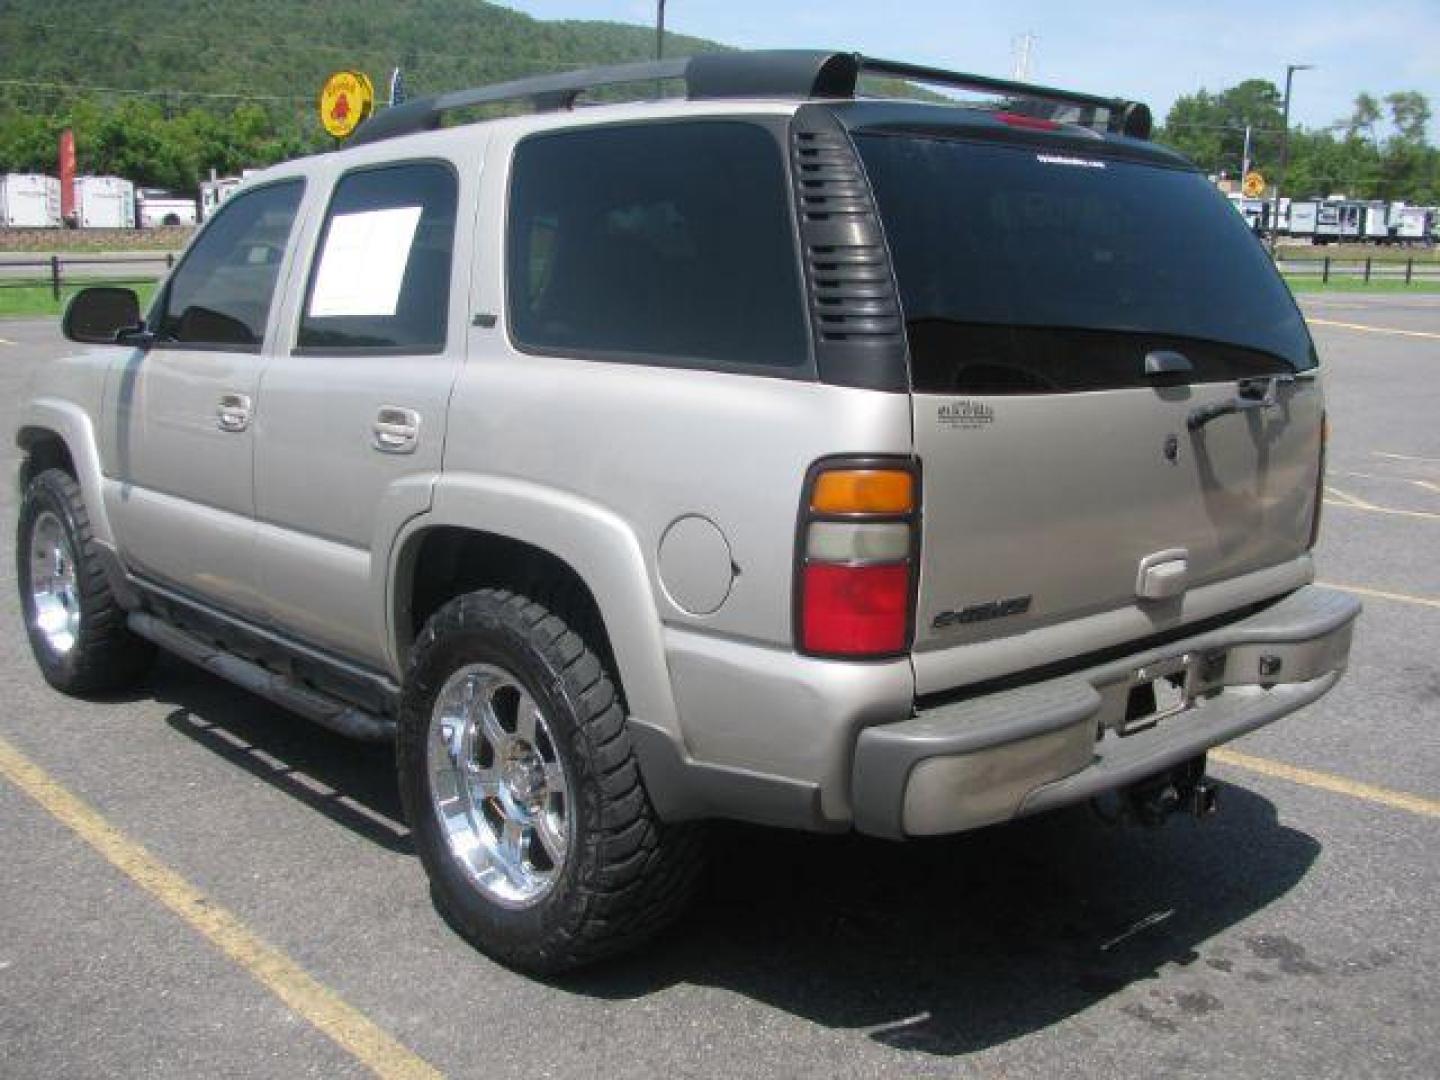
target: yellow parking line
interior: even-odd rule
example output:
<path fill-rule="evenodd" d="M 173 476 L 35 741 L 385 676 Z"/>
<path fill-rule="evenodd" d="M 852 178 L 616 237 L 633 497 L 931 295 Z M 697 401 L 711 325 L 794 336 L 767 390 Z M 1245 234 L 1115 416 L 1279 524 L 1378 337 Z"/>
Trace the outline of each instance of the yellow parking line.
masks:
<path fill-rule="evenodd" d="M 1333 504 L 1346 505 L 1360 509 L 1375 509 L 1375 506 L 1356 496 L 1330 485 L 1325 485 L 1325 492 L 1332 498 L 1325 500 Z"/>
<path fill-rule="evenodd" d="M 1326 326 L 1366 332 L 1440 340 L 1440 333 L 1385 327 L 1379 327 L 1355 323 L 1314 318 L 1308 318 L 1307 322 L 1313 325 Z"/>
<path fill-rule="evenodd" d="M 199 933 L 285 1004 L 339 1046 L 381 1077 L 432 1080 L 442 1074 L 241 922 L 238 917 L 217 904 L 80 800 L 4 739 L 0 737 L 0 773 L 81 838 L 110 863 Z"/>
<path fill-rule="evenodd" d="M 1269 759 L 1246 754 L 1229 748 L 1218 748 L 1210 751 L 1210 758 L 1223 764 L 1310 787 L 1346 795 L 1354 798 L 1427 817 L 1440 817 L 1440 801 L 1364 783 L 1336 775 L 1297 767 Z"/>
<path fill-rule="evenodd" d="M 1440 458 L 1436 458 L 1401 454 L 1391 452 L 1375 451 L 1371 452 L 1376 456 L 1397 460 L 1435 464 L 1440 464 Z"/>
<path fill-rule="evenodd" d="M 1401 476 L 1392 476 L 1362 472 L 1335 470 L 1330 470 L 1329 475 L 1403 483 L 1413 485 L 1434 493 L 1440 494 L 1440 485 L 1430 481 L 1416 478 Z M 1331 488 L 1332 493 L 1336 490 Z M 1355 497 L 1351 496 L 1352 502 Z"/>
<path fill-rule="evenodd" d="M 1325 505 L 1385 515 L 1397 516 L 1427 520 L 1440 520 L 1440 513 L 1393 508 L 1374 505 L 1342 491 L 1327 486 L 1326 491 L 1330 497 L 1324 499 Z"/>
<path fill-rule="evenodd" d="M 1364 587 L 1327 582 L 1316 582 L 1321 586 L 1351 593 L 1357 595 L 1426 606 L 1440 608 L 1440 599 L 1417 596 L 1412 594 L 1378 590 Z"/>

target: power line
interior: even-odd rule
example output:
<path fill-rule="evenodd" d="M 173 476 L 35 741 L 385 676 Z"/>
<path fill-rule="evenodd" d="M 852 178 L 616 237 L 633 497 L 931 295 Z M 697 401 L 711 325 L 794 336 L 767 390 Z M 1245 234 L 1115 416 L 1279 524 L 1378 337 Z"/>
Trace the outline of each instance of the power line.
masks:
<path fill-rule="evenodd" d="M 177 89 L 136 89 L 61 82 L 15 79 L 0 79 L 0 86 L 9 86 L 67 91 L 77 91 L 163 98 L 186 97 L 209 99 L 287 102 L 313 102 L 313 95 L 268 95 L 264 94 L 181 90 Z"/>
<path fill-rule="evenodd" d="M 1246 125 L 1222 124 L 1209 124 L 1185 122 L 1161 125 L 1167 130 L 1184 129 L 1217 130 L 1228 131 L 1243 134 Z M 1251 126 L 1252 134 L 1279 134 L 1282 130 L 1278 128 L 1264 128 Z"/>

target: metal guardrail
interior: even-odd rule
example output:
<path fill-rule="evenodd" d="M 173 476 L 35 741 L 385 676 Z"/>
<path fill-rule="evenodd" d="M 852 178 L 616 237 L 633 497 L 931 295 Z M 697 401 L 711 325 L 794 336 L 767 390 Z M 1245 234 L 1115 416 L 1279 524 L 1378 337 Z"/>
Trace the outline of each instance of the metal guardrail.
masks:
<path fill-rule="evenodd" d="M 49 282 L 54 300 L 60 300 L 62 287 L 66 282 L 65 270 L 71 267 L 92 266 L 132 266 L 138 264 L 154 264 L 157 268 L 153 275 L 128 277 L 105 275 L 104 281 L 125 284 L 157 280 L 174 267 L 176 257 L 173 252 L 151 256 L 142 255 L 105 258 L 63 258 L 56 254 L 47 258 L 30 260 L 0 260 L 0 269 L 18 268 L 33 268 L 43 271 L 42 276 Z M 0 280 L 0 288 L 34 288 L 37 281 L 23 278 L 15 281 Z"/>
<path fill-rule="evenodd" d="M 1440 282 L 1440 262 L 1409 257 L 1404 260 L 1349 256 L 1318 256 L 1299 258 L 1277 254 L 1275 261 L 1277 268 L 1283 273 L 1298 277 L 1318 275 L 1322 284 L 1328 284 L 1333 279 L 1361 280 L 1366 283 L 1382 281 L 1402 281 L 1406 286 L 1418 282 Z"/>

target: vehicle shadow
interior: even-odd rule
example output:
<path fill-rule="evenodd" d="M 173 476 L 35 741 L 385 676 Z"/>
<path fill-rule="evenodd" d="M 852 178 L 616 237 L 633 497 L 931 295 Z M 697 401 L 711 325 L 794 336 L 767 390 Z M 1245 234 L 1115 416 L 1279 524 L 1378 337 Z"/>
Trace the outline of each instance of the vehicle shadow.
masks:
<path fill-rule="evenodd" d="M 855 836 L 820 837 L 738 827 L 716 829 L 711 876 L 691 917 L 662 943 L 639 955 L 558 983 L 571 992 L 611 999 L 641 997 L 673 984 L 690 983 L 724 988 L 825 1026 L 861 1030 L 883 1045 L 938 1055 L 966 1055 L 1050 1026 L 1137 982 L 1159 978 L 1163 968 L 1206 960 L 1223 969 L 1230 961 L 1202 955 L 1206 942 L 1275 901 L 1300 881 L 1321 850 L 1314 838 L 1277 823 L 1273 804 L 1241 787 L 1226 786 L 1219 815 L 1202 824 L 1178 817 L 1160 830 L 1107 826 L 1081 807 L 959 837 L 898 844 Z"/>
<path fill-rule="evenodd" d="M 149 690 L 154 699 L 177 707 L 165 719 L 171 729 L 348 829 L 390 851 L 414 853 L 396 785 L 394 751 L 388 744 L 367 744 L 334 734 L 179 660 L 164 655 L 158 660 Z"/>
<path fill-rule="evenodd" d="M 1179 816 L 1160 829 L 1108 826 L 1082 807 L 956 837 L 900 844 L 854 836 L 821 836 L 728 825 L 710 827 L 711 869 L 689 914 L 675 930 L 636 954 L 553 982 L 566 992 L 610 1000 L 641 998 L 683 983 L 724 988 L 827 1027 L 861 1030 L 886 1046 L 944 1056 L 969 1054 L 1053 1025 L 1175 965 L 1231 963 L 1205 943 L 1276 901 L 1300 881 L 1321 851 L 1315 838 L 1278 822 L 1273 804 L 1243 787 L 1225 785 L 1219 814 L 1202 824 Z M 172 729 L 389 851 L 412 852 L 395 783 L 393 751 L 336 736 L 178 661 L 164 658 L 156 672 L 153 695 L 177 707 L 167 719 Z"/>

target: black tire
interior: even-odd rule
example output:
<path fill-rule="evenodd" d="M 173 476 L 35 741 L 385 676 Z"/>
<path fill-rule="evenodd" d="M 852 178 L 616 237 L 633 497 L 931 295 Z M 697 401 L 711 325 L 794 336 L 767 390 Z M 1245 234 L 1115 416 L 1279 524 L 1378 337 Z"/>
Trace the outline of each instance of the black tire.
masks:
<path fill-rule="evenodd" d="M 66 472 L 52 468 L 40 472 L 27 484 L 19 514 L 16 545 L 17 577 L 27 634 L 38 665 L 49 685 L 71 695 L 86 696 L 118 691 L 133 686 L 145 675 L 156 653 L 153 645 L 132 633 L 126 624 L 126 613 L 115 599 L 100 560 L 79 484 Z M 32 579 L 32 553 L 36 523 L 47 514 L 58 520 L 74 568 L 79 620 L 72 646 L 58 650 L 37 624 L 37 610 Z"/>
<path fill-rule="evenodd" d="M 625 712 L 605 666 L 578 633 L 546 606 L 507 590 L 485 589 L 451 600 L 428 621 L 414 646 L 405 681 L 399 729 L 398 760 L 400 793 L 437 907 L 450 925 L 486 954 L 513 968 L 540 974 L 561 973 L 635 947 L 669 925 L 685 910 L 703 862 L 697 826 L 667 826 L 657 819 L 644 789 L 625 724 Z M 433 802 L 427 752 L 433 708 L 446 681 L 463 668 L 478 664 L 500 669 L 523 687 L 543 713 L 571 788 L 570 844 L 548 892 L 530 906 L 506 907 L 485 894 L 451 851 Z"/>

